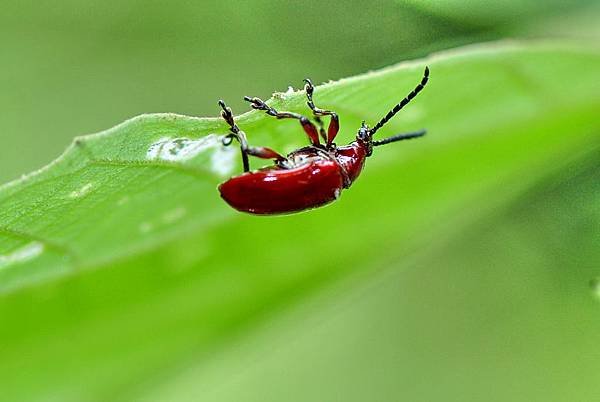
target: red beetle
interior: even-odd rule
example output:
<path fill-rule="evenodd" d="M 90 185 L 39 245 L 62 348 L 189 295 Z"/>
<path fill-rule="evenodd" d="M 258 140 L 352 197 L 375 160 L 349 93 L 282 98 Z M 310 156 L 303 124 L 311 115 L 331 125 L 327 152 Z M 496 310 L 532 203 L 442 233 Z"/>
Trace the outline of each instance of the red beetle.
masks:
<path fill-rule="evenodd" d="M 312 97 L 314 90 L 312 82 L 306 78 L 305 90 L 308 100 L 307 104 L 312 111 L 320 130 L 307 117 L 291 112 L 278 112 L 259 98 L 244 97 L 254 109 L 262 110 L 277 119 L 292 118 L 299 120 L 312 145 L 298 149 L 284 157 L 270 148 L 249 146 L 244 132 L 240 130 L 234 121 L 231 109 L 220 99 L 219 104 L 222 109 L 221 115 L 230 126 L 230 132 L 223 140 L 224 145 L 230 145 L 235 138 L 240 144 L 244 173 L 231 178 L 218 187 L 223 199 L 231 206 L 239 211 L 262 215 L 290 213 L 318 207 L 329 203 L 338 198 L 342 190 L 351 186 L 362 170 L 366 158 L 372 154 L 373 147 L 403 140 L 419 137 L 425 135 L 425 130 L 411 133 L 398 134 L 378 141 L 373 140 L 374 134 L 421 91 L 428 81 L 429 70 L 426 66 L 422 81 L 405 98 L 392 109 L 371 129 L 363 122 L 357 133 L 356 140 L 348 145 L 339 147 L 333 142 L 339 130 L 339 119 L 336 113 L 315 107 Z M 274 159 L 275 165 L 250 172 L 248 155 L 266 159 Z M 320 116 L 330 116 L 330 123 L 326 134 Z M 319 136 L 326 143 L 321 145 Z"/>

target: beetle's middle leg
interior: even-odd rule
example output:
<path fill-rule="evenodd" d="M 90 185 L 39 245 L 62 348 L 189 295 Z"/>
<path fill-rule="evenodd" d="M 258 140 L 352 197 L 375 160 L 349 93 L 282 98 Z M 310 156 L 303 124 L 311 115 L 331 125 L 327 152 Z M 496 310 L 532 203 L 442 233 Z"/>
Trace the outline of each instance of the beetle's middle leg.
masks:
<path fill-rule="evenodd" d="M 264 159 L 273 159 L 279 161 L 285 160 L 286 158 L 270 148 L 264 147 L 253 147 L 249 146 L 244 132 L 240 130 L 234 120 L 231 108 L 227 107 L 224 101 L 220 100 L 218 102 L 222 109 L 221 114 L 222 118 L 229 124 L 231 133 L 223 138 L 223 145 L 230 145 L 234 138 L 240 143 L 240 147 L 242 158 L 244 172 L 248 172 L 250 169 L 248 155 L 250 155 Z"/>
<path fill-rule="evenodd" d="M 252 97 L 245 96 L 243 99 L 250 103 L 252 108 L 264 111 L 269 115 L 279 119 L 289 118 L 298 119 L 309 139 L 312 145 L 320 145 L 318 130 L 311 121 L 306 117 L 296 113 L 284 111 L 285 112 L 280 112 L 269 106 L 262 100 L 256 97 Z"/>
<path fill-rule="evenodd" d="M 307 78 L 303 81 L 306 83 L 305 88 L 307 99 L 308 99 L 307 104 L 312 111 L 315 117 L 320 124 L 320 116 L 331 116 L 330 123 L 328 127 L 327 136 L 327 148 L 331 147 L 336 136 L 339 130 L 339 117 L 335 112 L 328 110 L 321 109 L 315 106 L 313 101 L 314 85 L 310 79 Z"/>

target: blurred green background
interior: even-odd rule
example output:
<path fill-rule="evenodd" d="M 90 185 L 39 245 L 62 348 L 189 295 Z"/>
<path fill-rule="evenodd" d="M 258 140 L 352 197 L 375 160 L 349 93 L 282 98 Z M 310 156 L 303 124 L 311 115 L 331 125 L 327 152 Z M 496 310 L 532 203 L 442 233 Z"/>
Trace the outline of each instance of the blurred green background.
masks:
<path fill-rule="evenodd" d="M 370 268 L 318 289 L 289 289 L 289 300 L 279 295 L 271 309 L 250 306 L 245 319 L 206 336 L 220 341 L 189 352 L 189 361 L 178 360 L 151 373 L 107 380 L 113 367 L 101 365 L 123 351 L 97 349 L 99 378 L 71 386 L 63 378 L 58 393 L 48 393 L 46 400 L 80 400 L 80 395 L 94 395 L 88 400 L 276 400 L 313 401 L 350 400 L 591 401 L 600 399 L 600 304 L 591 283 L 600 275 L 600 154 L 592 152 L 574 156 L 570 167 L 550 173 L 522 194 L 459 232 L 436 237 L 432 244 L 385 254 L 386 247 L 397 247 L 391 239 Z M 320 1 L 274 2 L 256 0 L 243 2 L 123 1 L 3 2 L 0 18 L 0 137 L 0 183 L 43 166 L 60 154 L 76 135 L 100 131 L 141 113 L 172 112 L 198 116 L 217 116 L 216 99 L 225 98 L 237 114 L 247 110 L 242 95 L 268 96 L 291 85 L 298 88 L 307 75 L 317 83 L 346 77 L 457 46 L 506 38 L 544 39 L 590 43 L 600 40 L 600 7 L 593 1 L 422 1 L 332 2 Z M 44 358 L 45 365 L 56 350 L 68 350 L 68 341 L 51 338 L 64 319 L 67 334 L 86 352 L 94 350 L 93 322 L 136 322 L 120 315 L 114 299 L 102 301 L 102 292 L 113 296 L 128 286 L 98 272 L 99 284 L 86 309 L 70 304 L 95 278 L 81 280 L 86 286 L 43 289 L 30 299 L 7 297 L 4 306 L 18 306 L 30 320 L 39 306 L 51 299 L 48 316 L 37 317 L 55 346 Z M 3 320 L 0 326 L 18 328 L 6 336 L 0 352 L 12 355 L 7 371 L 24 373 L 17 385 L 10 384 L 15 395 L 39 394 L 53 385 L 28 383 L 44 376 L 29 364 L 38 356 L 25 354 L 22 366 L 7 347 L 12 341 L 23 351 L 36 344 L 36 323 Z M 125 302 L 151 305 L 155 298 L 142 286 Z M 284 264 L 265 247 L 255 251 L 265 256 L 267 267 Z M 340 233 L 352 248 L 363 226 L 356 222 L 355 231 Z M 136 261 L 140 267 L 160 260 L 160 249 Z M 66 369 L 85 373 L 87 362 L 74 362 L 71 355 Z M 197 260 L 181 247 L 182 266 Z M 280 254 L 288 258 L 304 258 L 289 247 Z M 240 226 L 251 233 L 254 222 L 243 217 Z M 385 191 L 373 176 L 365 187 Z M 343 218 L 339 210 L 317 216 Z M 257 236 L 269 236 L 266 220 Z M 469 221 L 460 216 L 448 218 L 449 222 Z M 189 328 L 202 325 L 189 317 Z M 295 221 L 290 222 L 312 222 L 306 215 Z M 96 312 L 96 317 L 84 317 L 82 312 Z M 226 239 L 227 223 L 218 238 Z M 328 245 L 323 238 L 319 253 Z M 178 348 L 178 333 L 172 343 Z M 92 325 L 76 327 L 90 320 Z"/>

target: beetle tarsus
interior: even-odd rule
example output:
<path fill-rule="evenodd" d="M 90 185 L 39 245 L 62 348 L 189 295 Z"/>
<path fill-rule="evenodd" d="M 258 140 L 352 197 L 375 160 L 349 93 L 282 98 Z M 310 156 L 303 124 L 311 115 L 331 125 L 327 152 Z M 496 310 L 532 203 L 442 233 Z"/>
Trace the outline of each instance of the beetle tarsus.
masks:
<path fill-rule="evenodd" d="M 312 145 L 320 145 L 319 137 L 317 129 L 311 121 L 307 117 L 297 113 L 285 111 L 280 112 L 268 105 L 262 100 L 260 98 L 245 96 L 244 100 L 250 103 L 253 109 L 265 111 L 265 113 L 278 119 L 283 119 L 290 118 L 299 120 Z"/>
<path fill-rule="evenodd" d="M 312 82 L 309 78 L 304 79 L 305 85 L 305 90 L 308 101 L 307 104 L 312 111 L 316 121 L 319 123 L 321 135 L 326 141 L 328 149 L 330 148 L 339 130 L 339 116 L 334 112 L 316 107 L 313 100 L 314 86 Z M 331 116 L 329 125 L 326 137 L 323 124 L 320 118 L 322 116 Z"/>

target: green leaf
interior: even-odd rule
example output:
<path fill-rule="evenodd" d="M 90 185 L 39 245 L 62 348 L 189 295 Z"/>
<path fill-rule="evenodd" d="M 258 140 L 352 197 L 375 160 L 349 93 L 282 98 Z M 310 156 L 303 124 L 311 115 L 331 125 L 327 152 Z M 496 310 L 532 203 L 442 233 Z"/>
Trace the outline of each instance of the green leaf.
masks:
<path fill-rule="evenodd" d="M 590 278 L 598 277 L 600 210 L 600 152 L 596 151 L 569 164 L 561 171 L 543 180 L 502 208 L 447 238 L 427 242 L 409 257 L 392 257 L 374 264 L 393 266 L 371 278 L 362 276 L 340 284 L 270 322 L 206 363 L 183 372 L 157 393 L 144 394 L 145 400 L 278 401 L 365 400 L 457 401 L 493 401 L 593 401 L 599 392 L 598 377 L 600 352 L 596 346 L 600 328 L 597 278 L 588 286 Z"/>
<path fill-rule="evenodd" d="M 60 400 L 130 400 L 168 390 L 185 370 L 203 367 L 266 319 L 345 278 L 376 273 L 382 266 L 403 267 L 403 260 L 418 249 L 440 248 L 446 238 L 497 210 L 543 179 L 580 160 L 588 161 L 598 144 L 600 87 L 597 77 L 600 55 L 595 49 L 568 45 L 505 42 L 465 48 L 317 87 L 314 101 L 341 114 L 342 133 L 337 143 L 349 142 L 363 119 L 372 125 L 417 84 L 426 63 L 431 69 L 431 82 L 422 94 L 380 132 L 384 135 L 427 127 L 425 139 L 378 148 L 359 179 L 335 204 L 310 212 L 282 217 L 254 217 L 236 213 L 220 200 L 215 185 L 240 169 L 237 150 L 220 146 L 219 137 L 227 132 L 221 120 L 171 115 L 143 115 L 102 133 L 77 139 L 61 158 L 41 171 L 0 188 L 0 342 L 4 350 L 0 365 L 1 391 L 7 400 L 36 400 L 53 397 Z M 276 121 L 256 111 L 239 116 L 238 123 L 253 145 L 265 145 L 286 153 L 307 142 L 296 121 Z M 306 112 L 303 93 L 276 94 L 272 102 L 276 108 Z M 209 375 L 187 383 L 179 392 L 201 390 Z"/>

